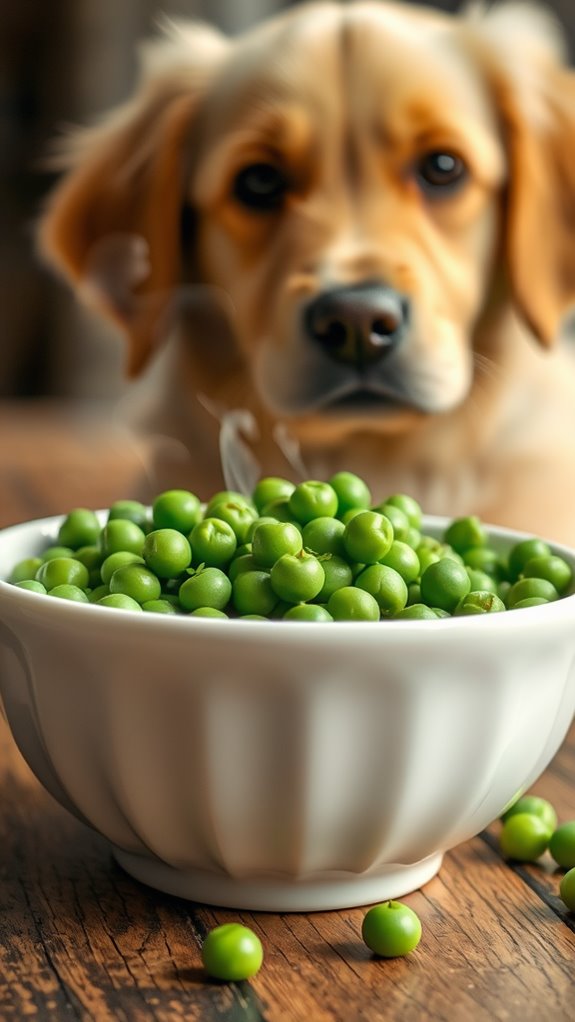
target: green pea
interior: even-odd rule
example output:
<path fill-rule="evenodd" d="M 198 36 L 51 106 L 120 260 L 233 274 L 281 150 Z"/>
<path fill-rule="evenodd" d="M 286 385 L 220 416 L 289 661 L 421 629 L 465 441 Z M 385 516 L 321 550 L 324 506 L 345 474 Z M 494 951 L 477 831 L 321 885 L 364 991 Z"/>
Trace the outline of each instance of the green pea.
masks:
<path fill-rule="evenodd" d="M 74 557 L 74 552 L 71 547 L 67 547 L 54 545 L 45 549 L 42 554 L 42 562 L 44 562 L 65 557 L 69 558 Z"/>
<path fill-rule="evenodd" d="M 88 585 L 89 575 L 88 570 L 84 565 L 72 558 L 64 557 L 53 559 L 45 562 L 40 566 L 36 574 L 36 580 L 42 583 L 48 592 L 57 586 L 64 585 L 73 585 L 84 590 Z"/>
<path fill-rule="evenodd" d="M 209 515 L 211 519 L 219 519 L 228 523 L 234 531 L 238 544 L 242 544 L 247 542 L 251 526 L 257 518 L 257 514 L 255 510 L 245 502 L 233 501 L 210 504 L 210 511 Z"/>
<path fill-rule="evenodd" d="M 24 581 L 34 580 L 38 570 L 43 563 L 43 559 L 39 557 L 30 557 L 20 561 L 14 566 L 8 580 L 12 584 L 17 584 Z"/>
<path fill-rule="evenodd" d="M 32 579 L 27 579 L 13 583 L 16 587 L 45 595 L 47 591 L 44 585 L 36 580 Z"/>
<path fill-rule="evenodd" d="M 289 508 L 293 517 L 303 525 L 313 519 L 326 516 L 331 517 L 336 515 L 338 507 L 338 498 L 334 489 L 327 483 L 314 480 L 309 480 L 296 486 L 289 498 Z"/>
<path fill-rule="evenodd" d="M 103 528 L 100 535 L 100 545 L 104 558 L 115 552 L 130 552 L 141 555 L 145 539 L 145 534 L 139 526 L 129 520 L 115 519 L 106 524 Z"/>
<path fill-rule="evenodd" d="M 405 494 L 395 494 L 386 498 L 385 503 L 393 505 L 399 508 L 405 513 L 411 526 L 417 530 L 421 530 L 422 518 L 422 510 L 418 502 L 410 496 Z"/>
<path fill-rule="evenodd" d="M 395 620 L 411 619 L 416 620 L 437 620 L 437 615 L 434 610 L 422 603 L 414 603 L 405 607 L 394 615 Z"/>
<path fill-rule="evenodd" d="M 272 587 L 279 599 L 294 603 L 312 600 L 319 594 L 325 582 L 325 575 L 322 565 L 318 559 L 313 556 L 301 551 L 297 555 L 286 554 L 279 558 L 271 568 L 270 577 Z"/>
<path fill-rule="evenodd" d="M 231 560 L 237 550 L 237 540 L 236 535 L 231 525 L 222 519 L 207 517 L 193 528 L 189 537 L 192 551 L 192 562 L 196 567 L 203 563 L 209 567 L 224 568 Z"/>
<path fill-rule="evenodd" d="M 452 613 L 459 602 L 470 590 L 470 581 L 465 567 L 449 558 L 445 557 L 440 560 L 429 565 L 421 575 L 421 593 L 423 601 L 429 605 L 438 607 Z"/>
<path fill-rule="evenodd" d="M 234 558 L 227 570 L 227 573 L 230 580 L 233 583 L 237 576 L 243 572 L 248 571 L 254 571 L 261 570 L 259 565 L 256 562 L 252 554 L 247 554 L 238 558 Z"/>
<path fill-rule="evenodd" d="M 372 510 L 385 516 L 392 523 L 394 538 L 396 540 L 405 542 L 409 536 L 411 527 L 407 516 L 402 509 L 392 504 L 385 503 L 372 507 Z"/>
<path fill-rule="evenodd" d="M 296 527 L 286 522 L 276 522 L 272 524 L 263 524 L 256 529 L 253 535 L 252 550 L 253 559 L 259 569 L 269 570 L 285 554 L 297 555 L 302 549 L 302 535 Z"/>
<path fill-rule="evenodd" d="M 126 594 L 116 593 L 107 595 L 98 600 L 96 605 L 110 608 L 134 611 L 141 611 L 142 609 L 139 603 Z"/>
<path fill-rule="evenodd" d="M 192 558 L 192 552 L 190 544 L 184 535 L 176 530 L 166 528 L 151 531 L 146 537 L 142 551 L 142 555 L 147 566 L 160 578 L 175 578 L 189 566 Z"/>
<path fill-rule="evenodd" d="M 554 860 L 563 868 L 571 869 L 575 867 L 575 820 L 563 824 L 554 831 L 550 839 L 549 845 L 549 849 Z"/>
<path fill-rule="evenodd" d="M 215 928 L 209 932 L 202 946 L 202 961 L 208 976 L 227 981 L 239 981 L 251 978 L 259 971 L 263 961 L 263 949 L 260 940 L 252 930 L 237 923 L 226 923 Z"/>
<path fill-rule="evenodd" d="M 277 519 L 273 518 L 270 516 L 259 516 L 252 521 L 247 533 L 247 542 L 238 546 L 235 556 L 240 556 L 244 553 L 251 552 L 254 532 L 259 526 L 265 524 L 270 525 L 274 525 L 278 524 Z"/>
<path fill-rule="evenodd" d="M 388 552 L 391 547 L 394 537 L 391 522 L 384 516 L 376 512 L 368 511 L 362 511 L 350 520 L 345 527 L 343 538 L 344 546 L 348 560 L 369 564 L 374 564 L 380 561 Z"/>
<path fill-rule="evenodd" d="M 371 493 L 365 481 L 355 474 L 348 471 L 340 471 L 331 476 L 328 482 L 337 495 L 338 505 L 336 514 L 340 519 L 346 512 L 357 509 L 364 510 L 369 509 L 371 502 Z"/>
<path fill-rule="evenodd" d="M 466 569 L 470 580 L 471 591 L 486 591 L 497 594 L 498 585 L 494 578 L 483 571 L 478 569 L 473 569 L 466 565 Z"/>
<path fill-rule="evenodd" d="M 500 848 L 505 857 L 521 861 L 531 862 L 537 860 L 548 847 L 551 835 L 549 828 L 539 816 L 526 813 L 519 813 L 512 816 L 504 823 L 500 836 Z"/>
<path fill-rule="evenodd" d="M 140 555 L 126 551 L 118 551 L 105 558 L 101 565 L 100 572 L 102 583 L 108 585 L 113 574 L 119 567 L 132 563 L 137 564 L 145 564 L 144 560 Z"/>
<path fill-rule="evenodd" d="M 93 589 L 88 595 L 89 603 L 97 603 L 104 597 L 110 595 L 109 590 L 109 584 L 101 584 Z"/>
<path fill-rule="evenodd" d="M 98 585 L 101 580 L 100 570 L 103 558 L 99 546 L 93 545 L 89 545 L 76 550 L 75 555 L 75 559 L 81 562 L 88 569 L 89 575 L 89 585 Z"/>
<path fill-rule="evenodd" d="M 563 559 L 557 556 L 549 555 L 551 556 L 541 556 L 532 558 L 527 561 L 523 568 L 522 575 L 524 578 L 533 577 L 541 578 L 550 582 L 555 588 L 559 595 L 565 594 L 572 581 L 572 572 L 568 563 Z"/>
<path fill-rule="evenodd" d="M 416 913 L 406 905 L 395 901 L 390 901 L 372 907 L 364 917 L 362 925 L 362 937 L 367 946 L 376 954 L 382 957 L 389 958 L 404 956 L 413 951 L 420 942 L 422 931 L 421 923 Z"/>
<path fill-rule="evenodd" d="M 312 621 L 326 622 L 334 620 L 325 608 L 316 604 L 299 604 L 290 608 L 283 616 L 283 620 Z"/>
<path fill-rule="evenodd" d="M 571 912 L 575 912 L 575 869 L 571 869 L 565 874 L 560 883 L 560 896 L 566 906 Z"/>
<path fill-rule="evenodd" d="M 320 591 L 315 599 L 317 603 L 327 603 L 332 594 L 338 589 L 352 585 L 353 579 L 352 569 L 344 559 L 335 555 L 326 555 L 321 558 L 321 563 L 324 573 L 324 583 Z"/>
<path fill-rule="evenodd" d="M 466 550 L 484 546 L 487 542 L 487 534 L 481 522 L 477 516 L 473 515 L 453 520 L 444 533 L 444 541 L 456 551 L 463 555 Z"/>
<path fill-rule="evenodd" d="M 538 538 L 528 538 L 514 545 L 509 552 L 508 563 L 509 576 L 511 581 L 516 580 L 522 572 L 528 561 L 536 557 L 546 557 L 551 555 L 551 551 L 549 545 L 544 541 Z"/>
<path fill-rule="evenodd" d="M 518 602 L 534 597 L 545 599 L 549 602 L 557 600 L 559 596 L 558 592 L 552 584 L 545 579 L 537 578 L 523 578 L 512 584 L 507 594 L 506 605 L 508 609 L 513 609 Z"/>
<path fill-rule="evenodd" d="M 229 490 L 223 490 L 215 493 L 210 499 L 205 510 L 205 517 L 211 517 L 212 508 L 219 504 L 232 503 L 250 509 L 255 516 L 256 509 L 249 497 L 239 491 Z"/>
<path fill-rule="evenodd" d="M 148 612 L 173 615 L 177 614 L 177 611 L 175 607 L 171 602 L 161 598 L 150 600 L 142 603 L 142 610 Z"/>
<path fill-rule="evenodd" d="M 152 509 L 153 529 L 172 528 L 187 536 L 200 520 L 202 515 L 200 502 L 198 497 L 189 491 L 176 489 L 163 492 L 153 501 Z"/>
<path fill-rule="evenodd" d="M 420 564 L 418 556 L 413 548 L 405 542 L 394 540 L 388 552 L 380 559 L 380 563 L 394 569 L 398 572 L 407 584 L 414 582 L 420 577 Z"/>
<path fill-rule="evenodd" d="M 79 547 L 96 544 L 102 528 L 94 511 L 83 508 L 77 508 L 68 513 L 60 527 L 58 534 L 58 541 L 61 545 L 69 547 L 75 550 Z"/>
<path fill-rule="evenodd" d="M 531 795 L 525 795 L 518 798 L 503 814 L 501 818 L 504 823 L 514 815 L 525 813 L 538 816 L 552 833 L 557 827 L 557 815 L 554 808 L 550 802 L 540 797 Z"/>
<path fill-rule="evenodd" d="M 243 572 L 236 576 L 232 588 L 232 600 L 235 610 L 241 615 L 256 614 L 268 617 L 272 613 L 278 602 L 278 597 L 271 585 L 270 574 L 260 570 Z"/>
<path fill-rule="evenodd" d="M 51 589 L 48 590 L 48 595 L 58 598 L 69 600 L 74 602 L 89 603 L 89 599 L 83 589 L 71 584 L 60 584 Z"/>
<path fill-rule="evenodd" d="M 161 585 L 159 580 L 153 572 L 143 565 L 133 563 L 123 565 L 114 571 L 109 582 L 110 593 L 126 595 L 130 597 L 140 604 L 160 598 L 161 590 Z"/>
<path fill-rule="evenodd" d="M 476 591 L 471 591 L 460 599 L 453 611 L 454 616 L 464 616 L 498 612 L 505 611 L 505 605 L 494 592 L 487 590 L 478 590 Z"/>
<path fill-rule="evenodd" d="M 502 579 L 505 570 L 501 558 L 497 552 L 488 546 L 470 547 L 464 551 L 462 555 L 464 563 L 471 569 L 479 570 L 493 577 L 498 581 Z"/>
<path fill-rule="evenodd" d="M 179 591 L 179 600 L 184 610 L 192 611 L 202 607 L 210 607 L 223 611 L 229 602 L 232 591 L 232 585 L 227 576 L 219 569 L 215 567 L 200 568 L 181 585 Z"/>
<path fill-rule="evenodd" d="M 192 611 L 191 612 L 190 616 L 227 619 L 228 615 L 224 611 L 211 607 L 199 607 Z"/>
<path fill-rule="evenodd" d="M 257 484 L 252 494 L 252 499 L 255 506 L 259 513 L 262 514 L 265 507 L 274 501 L 284 499 L 289 499 L 295 488 L 293 483 L 280 477 L 263 477 Z"/>
<path fill-rule="evenodd" d="M 302 535 L 304 548 L 316 555 L 329 554 L 334 554 L 340 557 L 344 556 L 343 536 L 345 529 L 344 523 L 336 518 L 323 516 L 312 520 L 303 527 Z"/>
<path fill-rule="evenodd" d="M 405 607 L 408 595 L 407 586 L 400 574 L 392 568 L 380 564 L 368 566 L 357 578 L 354 584 L 359 588 L 371 594 L 376 600 L 383 616 L 392 616 Z"/>
<path fill-rule="evenodd" d="M 420 604 L 422 603 L 421 592 L 421 587 L 419 582 L 413 582 L 408 584 L 408 597 L 406 606 L 410 606 Z"/>
<path fill-rule="evenodd" d="M 108 520 L 120 519 L 129 520 L 137 525 L 145 532 L 149 531 L 150 525 L 150 517 L 148 509 L 139 501 L 131 500 L 118 500 L 111 505 L 108 515 Z"/>
<path fill-rule="evenodd" d="M 514 605 L 513 609 L 515 610 L 529 608 L 527 607 L 539 606 L 547 604 L 551 601 L 540 597 L 533 597 L 520 600 Z"/>
<path fill-rule="evenodd" d="M 334 592 L 328 601 L 327 608 L 328 612 L 335 621 L 378 621 L 380 617 L 379 605 L 373 596 L 364 590 L 353 587 L 343 587 Z"/>

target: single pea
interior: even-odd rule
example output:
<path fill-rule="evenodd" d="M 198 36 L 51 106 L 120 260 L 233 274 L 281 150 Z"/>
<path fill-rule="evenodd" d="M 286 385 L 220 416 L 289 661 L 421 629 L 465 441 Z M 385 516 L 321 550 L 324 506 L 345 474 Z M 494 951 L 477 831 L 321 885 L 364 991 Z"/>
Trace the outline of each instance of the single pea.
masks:
<path fill-rule="evenodd" d="M 571 912 L 575 912 L 575 869 L 571 869 L 565 874 L 560 883 L 560 896 L 566 906 Z"/>
<path fill-rule="evenodd" d="M 81 587 L 71 584 L 60 584 L 47 591 L 49 596 L 69 600 L 74 602 L 89 603 L 89 598 Z"/>
<path fill-rule="evenodd" d="M 497 590 L 497 594 L 502 601 L 507 605 L 507 600 L 509 592 L 511 588 L 511 584 L 508 580 L 504 579 L 498 583 Z"/>
<path fill-rule="evenodd" d="M 96 514 L 91 510 L 83 508 L 76 508 L 68 513 L 61 525 L 58 534 L 58 541 L 61 545 L 70 547 L 75 550 L 79 547 L 95 544 L 99 538 L 101 527 Z"/>
<path fill-rule="evenodd" d="M 134 611 L 141 611 L 142 609 L 139 603 L 126 594 L 116 593 L 107 595 L 98 600 L 96 605 L 110 608 Z"/>
<path fill-rule="evenodd" d="M 263 950 L 261 942 L 255 933 L 248 928 L 237 923 L 227 923 L 210 930 L 203 944 L 201 954 L 205 971 L 212 977 L 227 981 L 239 981 L 251 978 L 259 971 L 263 961 Z"/>
<path fill-rule="evenodd" d="M 410 606 L 418 604 L 421 604 L 422 600 L 421 595 L 421 587 L 419 582 L 413 582 L 408 584 L 408 595 L 407 602 L 406 606 Z"/>
<path fill-rule="evenodd" d="M 466 550 L 484 546 L 487 542 L 487 533 L 479 518 L 474 515 L 454 519 L 444 532 L 444 541 L 456 551 L 463 555 Z"/>
<path fill-rule="evenodd" d="M 357 515 L 361 513 L 365 509 L 361 508 L 353 508 L 346 511 L 340 516 L 340 520 L 346 525 Z"/>
<path fill-rule="evenodd" d="M 36 580 L 42 583 L 48 591 L 60 585 L 73 585 L 84 590 L 88 585 L 89 576 L 88 569 L 82 564 L 71 557 L 62 557 L 44 562 L 39 568 L 36 574 Z"/>
<path fill-rule="evenodd" d="M 296 527 L 286 522 L 276 522 L 272 524 L 263 524 L 256 529 L 253 535 L 252 548 L 253 559 L 259 569 L 268 570 L 285 554 L 297 555 L 302 549 L 302 535 Z"/>
<path fill-rule="evenodd" d="M 406 514 L 411 526 L 417 530 L 421 530 L 422 518 L 422 510 L 418 502 L 410 496 L 405 494 L 395 494 L 386 498 L 385 503 L 398 507 Z"/>
<path fill-rule="evenodd" d="M 438 563 L 441 559 L 440 554 L 436 551 L 420 545 L 417 550 L 417 554 L 420 566 L 420 577 L 431 564 Z"/>
<path fill-rule="evenodd" d="M 316 604 L 299 604 L 290 608 L 283 616 L 283 620 L 312 621 L 317 621 L 322 622 L 333 621 L 332 617 L 325 608 Z"/>
<path fill-rule="evenodd" d="M 293 483 L 281 477 L 263 477 L 257 484 L 252 494 L 252 500 L 259 513 L 262 514 L 264 508 L 275 500 L 285 499 L 289 499 L 295 488 Z"/>
<path fill-rule="evenodd" d="M 339 471 L 330 477 L 328 483 L 336 493 L 338 501 L 337 515 L 340 519 L 346 512 L 356 509 L 364 510 L 369 509 L 371 502 L 371 493 L 365 481 L 355 474 L 348 471 Z"/>
<path fill-rule="evenodd" d="M 392 504 L 382 503 L 370 509 L 385 516 L 391 522 L 393 529 L 394 538 L 399 541 L 405 542 L 409 535 L 411 527 L 407 515 L 398 507 Z"/>
<path fill-rule="evenodd" d="M 269 517 L 281 522 L 289 522 L 301 528 L 298 522 L 295 521 L 289 505 L 289 498 L 278 498 L 278 499 L 269 503 L 262 509 L 261 514 L 264 517 Z"/>
<path fill-rule="evenodd" d="M 343 538 L 345 551 L 349 560 L 369 564 L 375 564 L 388 553 L 394 538 L 391 522 L 384 516 L 376 512 L 368 511 L 362 511 L 349 521 L 345 527 Z"/>
<path fill-rule="evenodd" d="M 96 603 L 105 596 L 109 595 L 109 584 L 101 584 L 93 589 L 89 594 L 89 603 Z"/>
<path fill-rule="evenodd" d="M 233 501 L 210 504 L 210 518 L 222 520 L 228 523 L 232 527 L 239 545 L 247 542 L 250 529 L 257 517 L 257 513 L 251 506 L 244 502 Z"/>
<path fill-rule="evenodd" d="M 334 489 L 327 483 L 314 480 L 309 480 L 297 485 L 289 498 L 289 506 L 292 516 L 303 525 L 316 518 L 327 516 L 332 518 L 336 515 L 338 507 L 338 498 Z"/>
<path fill-rule="evenodd" d="M 193 528 L 189 536 L 192 552 L 192 562 L 196 567 L 203 563 L 209 567 L 223 568 L 230 562 L 237 548 L 237 540 L 235 532 L 230 524 L 218 518 L 207 517 Z"/>
<path fill-rule="evenodd" d="M 161 585 L 159 580 L 153 572 L 143 565 L 133 563 L 121 566 L 114 571 L 109 582 L 110 593 L 127 595 L 141 604 L 150 600 L 160 599 Z"/>
<path fill-rule="evenodd" d="M 43 563 L 42 557 L 30 557 L 20 561 L 14 566 L 8 579 L 11 584 L 16 584 L 25 581 L 35 580 L 36 573 Z"/>
<path fill-rule="evenodd" d="M 417 529 L 410 525 L 410 529 L 407 537 L 406 538 L 405 542 L 416 551 L 421 543 L 421 532 Z"/>
<path fill-rule="evenodd" d="M 383 904 L 373 906 L 364 917 L 362 925 L 362 936 L 365 943 L 374 953 L 382 957 L 389 958 L 404 956 L 413 951 L 420 942 L 422 931 L 421 923 L 416 913 L 405 904 L 395 901 L 389 901 Z"/>
<path fill-rule="evenodd" d="M 75 553 L 75 559 L 81 562 L 88 569 L 89 575 L 89 585 L 98 585 L 101 580 L 100 570 L 103 559 L 99 546 L 95 545 L 89 545 L 77 549 Z"/>
<path fill-rule="evenodd" d="M 404 541 L 394 540 L 388 552 L 381 558 L 379 563 L 388 566 L 398 572 L 407 584 L 416 581 L 420 575 L 420 564 L 419 559 L 414 549 Z"/>
<path fill-rule="evenodd" d="M 470 568 L 484 572 L 499 581 L 504 577 L 505 567 L 499 554 L 493 548 L 486 546 L 479 546 L 477 547 L 471 547 L 465 550 L 462 555 L 464 563 Z"/>
<path fill-rule="evenodd" d="M 286 554 L 279 558 L 271 568 L 270 577 L 272 587 L 279 599 L 294 603 L 312 600 L 320 593 L 325 581 L 325 575 L 321 562 L 314 556 L 301 551 L 297 555 Z"/>
<path fill-rule="evenodd" d="M 227 569 L 227 573 L 230 580 L 233 583 L 237 576 L 242 573 L 248 571 L 253 571 L 262 570 L 256 562 L 252 554 L 247 554 L 233 560 Z"/>
<path fill-rule="evenodd" d="M 118 568 L 131 563 L 144 565 L 144 560 L 140 555 L 126 551 L 118 551 L 105 558 L 100 567 L 100 575 L 102 583 L 108 585 L 113 574 Z"/>
<path fill-rule="evenodd" d="M 551 583 L 544 579 L 532 577 L 533 578 L 523 578 L 512 584 L 507 594 L 506 605 L 508 609 L 513 609 L 517 603 L 529 598 L 536 597 L 552 602 L 558 599 L 559 595 L 556 589 Z"/>
<path fill-rule="evenodd" d="M 509 578 L 512 581 L 516 580 L 522 572 L 527 562 L 533 558 L 551 556 L 551 551 L 549 545 L 543 540 L 534 537 L 523 540 L 513 546 L 509 552 L 508 561 Z"/>
<path fill-rule="evenodd" d="M 476 590 L 470 592 L 461 598 L 455 607 L 453 611 L 454 616 L 465 616 L 506 611 L 505 605 L 494 592 L 487 590 Z"/>
<path fill-rule="evenodd" d="M 45 595 L 47 591 L 44 585 L 35 579 L 27 579 L 13 583 L 16 587 L 31 591 Z"/>
<path fill-rule="evenodd" d="M 108 520 L 120 519 L 129 520 L 138 525 L 145 532 L 149 531 L 150 523 L 150 514 L 147 508 L 139 501 L 125 499 L 114 502 L 111 506 L 108 513 Z"/>
<path fill-rule="evenodd" d="M 103 528 L 100 535 L 100 545 L 104 558 L 115 552 L 130 552 L 141 555 L 145 539 L 145 534 L 139 526 L 129 520 L 115 519 L 106 524 Z"/>
<path fill-rule="evenodd" d="M 438 607 L 452 613 L 461 599 L 470 592 L 470 581 L 465 567 L 449 558 L 445 557 L 435 563 L 430 564 L 421 575 L 421 590 L 422 600 L 429 605 Z"/>
<path fill-rule="evenodd" d="M 345 555 L 343 536 L 345 529 L 344 523 L 336 518 L 323 516 L 312 520 L 303 527 L 302 535 L 304 548 L 316 555 L 329 554 L 334 554 L 340 557 Z"/>
<path fill-rule="evenodd" d="M 190 544 L 184 535 L 176 530 L 166 528 L 151 531 L 146 537 L 142 551 L 142 555 L 147 566 L 160 578 L 175 578 L 180 574 L 191 564 L 192 552 Z"/>
<path fill-rule="evenodd" d="M 485 591 L 497 593 L 498 585 L 494 578 L 482 570 L 470 568 L 468 565 L 465 565 L 470 581 L 471 591 Z"/>
<path fill-rule="evenodd" d="M 255 614 L 248 614 L 244 615 L 239 615 L 238 620 L 249 620 L 268 621 L 269 619 L 263 615 Z"/>
<path fill-rule="evenodd" d="M 410 619 L 417 620 L 437 620 L 437 615 L 433 609 L 421 603 L 414 603 L 407 606 L 394 615 L 394 620 L 406 620 Z"/>
<path fill-rule="evenodd" d="M 236 576 L 232 589 L 232 601 L 235 609 L 240 615 L 259 614 L 266 617 L 270 615 L 278 603 L 278 597 L 271 584 L 270 573 L 259 570 L 243 572 Z"/>
<path fill-rule="evenodd" d="M 210 517 L 213 507 L 218 504 L 227 503 L 233 503 L 250 509 L 255 514 L 257 510 L 249 497 L 239 491 L 231 490 L 223 490 L 215 493 L 210 499 L 205 510 L 205 517 Z"/>
<path fill-rule="evenodd" d="M 549 847 L 552 857 L 561 867 L 570 869 L 575 867 L 575 820 L 563 824 L 554 831 L 550 840 Z"/>
<path fill-rule="evenodd" d="M 66 547 L 53 545 L 46 548 L 42 553 L 42 562 L 44 562 L 64 557 L 75 557 L 74 552 L 71 547 Z"/>
<path fill-rule="evenodd" d="M 213 618 L 228 619 L 228 615 L 224 611 L 211 607 L 200 607 L 190 612 L 190 616 L 205 617 Z"/>
<path fill-rule="evenodd" d="M 432 610 L 437 618 L 447 618 L 451 616 L 447 611 L 437 607 L 431 607 Z"/>
<path fill-rule="evenodd" d="M 202 607 L 210 607 L 223 611 L 231 599 L 232 585 L 227 576 L 219 568 L 211 567 L 200 568 L 181 585 L 179 591 L 179 600 L 184 610 L 192 611 Z"/>
<path fill-rule="evenodd" d="M 539 597 L 531 597 L 519 601 L 515 604 L 513 608 L 514 610 L 523 609 L 530 607 L 544 605 L 549 603 L 549 600 Z"/>
<path fill-rule="evenodd" d="M 550 802 L 540 797 L 531 795 L 524 795 L 517 799 L 503 814 L 501 818 L 504 823 L 513 816 L 521 813 L 525 813 L 538 816 L 552 833 L 557 827 L 557 815 L 555 810 Z"/>
<path fill-rule="evenodd" d="M 458 553 L 448 544 L 432 536 L 422 535 L 417 550 L 418 556 L 423 557 L 424 553 L 433 553 L 440 559 L 448 558 L 455 561 L 460 564 L 464 564 L 462 556 Z"/>
<path fill-rule="evenodd" d="M 392 616 L 405 607 L 408 595 L 407 586 L 400 574 L 392 568 L 380 564 L 368 566 L 357 578 L 354 584 L 359 588 L 371 594 L 376 600 L 383 616 Z"/>
<path fill-rule="evenodd" d="M 510 817 L 503 825 L 500 836 L 500 847 L 504 857 L 529 862 L 537 860 L 548 847 L 551 835 L 549 828 L 539 816 L 526 813 L 519 813 Z"/>
<path fill-rule="evenodd" d="M 171 528 L 187 535 L 200 520 L 202 516 L 200 499 L 190 491 L 175 489 L 164 492 L 157 496 L 152 505 L 152 520 L 154 529 Z"/>
<path fill-rule="evenodd" d="M 332 594 L 337 590 L 344 587 L 353 585 L 353 575 L 352 570 L 348 563 L 342 558 L 335 555 L 326 555 L 321 558 L 321 563 L 324 573 L 324 583 L 320 591 L 315 599 L 317 603 L 327 603 Z"/>
<path fill-rule="evenodd" d="M 276 519 L 270 516 L 257 516 L 252 522 L 248 530 L 246 543 L 240 545 L 237 549 L 235 556 L 240 556 L 247 552 L 251 552 L 253 536 L 256 529 L 262 524 L 274 525 L 278 523 Z"/>
<path fill-rule="evenodd" d="M 248 554 L 252 554 L 253 548 L 251 541 L 250 542 L 237 546 L 235 552 L 233 556 L 232 561 L 238 558 Z M 266 518 L 266 523 L 274 524 L 276 523 L 271 520 L 268 521 Z M 256 520 L 261 522 L 261 519 Z"/>
<path fill-rule="evenodd" d="M 550 582 L 555 588 L 560 595 L 564 594 L 567 590 L 572 580 L 572 572 L 568 563 L 561 557 L 551 555 L 549 556 L 540 556 L 529 559 L 524 566 L 522 573 L 523 578 L 534 577 L 541 578 Z"/>
<path fill-rule="evenodd" d="M 157 613 L 174 615 L 178 613 L 175 607 L 171 602 L 161 598 L 159 598 L 143 602 L 141 606 L 143 611 Z"/>
<path fill-rule="evenodd" d="M 351 586 L 340 588 L 333 593 L 328 602 L 327 607 L 328 612 L 335 621 L 378 621 L 380 617 L 379 605 L 373 596 L 364 590 Z"/>

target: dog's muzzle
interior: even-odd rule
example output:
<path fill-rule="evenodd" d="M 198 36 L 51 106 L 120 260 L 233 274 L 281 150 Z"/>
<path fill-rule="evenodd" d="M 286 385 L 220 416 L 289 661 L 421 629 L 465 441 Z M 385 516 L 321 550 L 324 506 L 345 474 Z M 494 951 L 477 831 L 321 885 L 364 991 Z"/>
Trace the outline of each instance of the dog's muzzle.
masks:
<path fill-rule="evenodd" d="M 304 319 L 307 334 L 332 359 L 361 371 L 377 363 L 396 347 L 404 335 L 409 319 L 409 301 L 393 289 L 379 283 L 365 283 L 359 285 L 340 287 L 320 293 L 306 308 Z"/>

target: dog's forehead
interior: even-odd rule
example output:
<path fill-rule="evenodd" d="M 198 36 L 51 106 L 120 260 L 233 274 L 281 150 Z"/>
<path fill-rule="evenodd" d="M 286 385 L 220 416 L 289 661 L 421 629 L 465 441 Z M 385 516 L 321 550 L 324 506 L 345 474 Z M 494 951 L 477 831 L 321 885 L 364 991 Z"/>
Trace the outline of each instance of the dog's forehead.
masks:
<path fill-rule="evenodd" d="M 216 115 L 218 129 L 234 126 L 255 112 L 299 104 L 317 123 L 327 125 L 346 108 L 355 121 L 384 121 L 406 115 L 425 118 L 425 108 L 450 114 L 452 121 L 472 119 L 490 130 L 496 128 L 496 119 L 487 88 L 478 69 L 464 50 L 457 20 L 436 12 L 394 4 L 359 3 L 347 6 L 329 4 L 305 5 L 286 16 L 275 19 L 233 44 L 228 60 L 214 83 L 208 105 Z"/>

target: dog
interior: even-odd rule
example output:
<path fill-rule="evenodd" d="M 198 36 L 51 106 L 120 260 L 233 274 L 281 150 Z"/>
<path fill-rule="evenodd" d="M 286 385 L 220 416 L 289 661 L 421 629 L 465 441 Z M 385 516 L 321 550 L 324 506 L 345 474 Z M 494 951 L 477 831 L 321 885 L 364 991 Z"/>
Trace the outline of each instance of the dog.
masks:
<path fill-rule="evenodd" d="M 322 479 L 344 467 L 364 477 L 378 499 L 403 490 L 419 500 L 427 512 L 452 516 L 477 513 L 486 521 L 575 542 L 575 367 L 569 342 L 559 335 L 575 296 L 575 76 L 566 65 L 560 31 L 548 11 L 526 4 L 473 5 L 460 17 L 396 3 L 361 1 L 356 3 L 318 2 L 295 7 L 231 40 L 207 25 L 172 21 L 145 53 L 142 81 L 127 104 L 67 143 L 67 171 L 41 216 L 40 254 L 127 336 L 129 376 L 138 377 L 156 354 L 179 311 L 178 338 L 158 398 L 153 427 L 180 440 L 189 452 L 184 479 L 167 463 L 161 485 L 186 485 L 206 497 L 222 485 L 215 410 L 242 409 L 257 426 L 254 449 L 263 474 L 285 473 L 286 462 L 277 441 L 281 428 L 299 448 L 307 476 Z"/>

